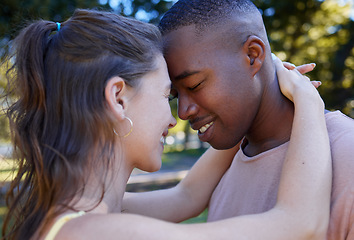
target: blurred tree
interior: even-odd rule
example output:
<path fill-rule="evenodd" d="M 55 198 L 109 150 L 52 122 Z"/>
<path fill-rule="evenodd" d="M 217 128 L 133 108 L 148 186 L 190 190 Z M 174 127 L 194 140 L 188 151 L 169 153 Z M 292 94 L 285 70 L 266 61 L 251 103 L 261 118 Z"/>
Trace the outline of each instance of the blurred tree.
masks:
<path fill-rule="evenodd" d="M 157 0 L 102 0 L 2 0 L 0 3 L 0 58 L 2 62 L 10 47 L 12 38 L 17 35 L 19 30 L 23 28 L 27 23 L 29 21 L 40 19 L 45 19 L 60 22 L 64 21 L 72 15 L 73 11 L 77 8 L 91 8 L 109 10 L 119 13 L 126 16 L 131 16 L 144 21 L 157 23 L 163 13 L 173 4 L 173 0 L 167 0 L 163 1 Z M 8 140 L 8 124 L 5 118 L 1 114 L 0 119 L 0 140 Z M 2 89 L 6 86 L 5 69 L 3 63 L 0 69 L 0 89 Z"/>
<path fill-rule="evenodd" d="M 169 9 L 176 0 L 2 0 L 0 3 L 0 36 L 1 48 L 9 40 L 13 38 L 19 30 L 23 28 L 24 24 L 29 20 L 42 19 L 48 19 L 56 22 L 60 22 L 65 20 L 72 15 L 73 11 L 77 8 L 94 8 L 112 10 L 126 16 L 131 16 L 144 21 L 148 21 L 153 23 L 157 23 L 163 13 Z"/>
<path fill-rule="evenodd" d="M 77 8 L 91 8 L 110 9 L 109 4 L 102 5 L 96 0 L 59 0 L 61 1 L 53 0 L 2 0 L 0 3 L 0 46 L 1 50 L 0 53 L 2 58 L 7 49 L 8 43 L 18 32 L 21 29 L 27 24 L 27 21 L 41 19 L 46 19 L 58 22 L 63 21 L 72 15 L 73 11 Z"/>
<path fill-rule="evenodd" d="M 47 19 L 60 22 L 68 18 L 73 12 L 75 8 L 91 8 L 98 7 L 102 9 L 110 9 L 108 5 L 100 5 L 97 0 L 63 0 L 59 1 L 53 0 L 2 0 L 0 3 L 0 57 L 3 61 L 5 55 L 9 49 L 10 45 L 10 40 L 14 38 L 18 31 L 24 27 L 27 21 L 39 19 Z M 0 118 L 0 141 L 6 141 L 9 139 L 9 129 L 7 120 L 1 113 Z M 5 71 L 6 62 L 1 65 L 0 72 L 0 89 L 3 89 L 6 85 Z M 6 103 L 2 103 L 2 106 L 6 106 Z"/>
<path fill-rule="evenodd" d="M 309 62 L 314 62 L 318 65 L 313 72 L 309 73 L 311 79 L 321 80 L 323 84 L 319 90 L 326 103 L 327 109 L 340 109 L 349 116 L 354 117 L 354 20 L 354 2 L 351 0 L 298 0 L 286 1 L 264 0 L 254 0 L 254 2 L 260 9 L 263 14 L 265 24 L 267 28 L 269 38 L 272 49 L 282 60 L 291 62 L 298 65 Z"/>
<path fill-rule="evenodd" d="M 113 0 L 100 0 L 105 3 L 108 2 L 113 9 L 117 12 L 127 16 L 131 16 L 137 19 L 148 22 L 152 23 L 157 24 L 163 13 L 167 11 L 173 4 L 177 0 L 119 0 L 121 1 Z M 114 2 L 116 4 L 111 4 Z"/>
<path fill-rule="evenodd" d="M 2 114 L 0 114 L 0 141 L 3 140 L 7 140 L 10 138 L 9 127 L 9 122 L 6 117 Z M 5 76 L 6 68 L 6 64 L 2 64 L 1 66 L 0 64 L 0 89 L 4 89 L 6 86 Z M 5 106 L 6 102 L 3 102 L 2 105 Z"/>
<path fill-rule="evenodd" d="M 323 84 L 319 89 L 328 109 L 339 109 L 348 115 L 354 117 L 354 0 L 349 0 L 253 0 L 262 13 L 272 49 L 282 60 L 292 62 L 298 65 L 309 62 L 314 62 L 318 65 L 315 70 L 309 74 L 311 79 L 321 80 Z M 0 5 L 0 57 L 2 58 L 7 49 L 8 43 L 23 26 L 29 20 L 42 18 L 60 22 L 68 18 L 76 8 L 90 8 L 109 9 L 126 16 L 130 16 L 148 22 L 157 23 L 162 15 L 177 0 L 1 0 Z M 174 102 L 172 108 L 175 116 L 177 106 Z M 177 129 L 185 129 L 185 122 Z M 5 80 L 0 76 L 0 85 Z M 190 130 L 185 130 L 187 136 Z"/>

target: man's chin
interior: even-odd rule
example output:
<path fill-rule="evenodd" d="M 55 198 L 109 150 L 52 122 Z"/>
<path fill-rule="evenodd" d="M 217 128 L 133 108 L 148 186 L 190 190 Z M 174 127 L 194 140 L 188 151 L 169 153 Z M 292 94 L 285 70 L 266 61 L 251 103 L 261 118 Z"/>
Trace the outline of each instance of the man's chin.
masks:
<path fill-rule="evenodd" d="M 208 143 L 215 149 L 220 150 L 224 150 L 232 148 L 238 144 L 238 143 L 235 144 L 231 143 L 227 143 L 223 142 L 225 143 L 218 141 L 209 141 Z"/>

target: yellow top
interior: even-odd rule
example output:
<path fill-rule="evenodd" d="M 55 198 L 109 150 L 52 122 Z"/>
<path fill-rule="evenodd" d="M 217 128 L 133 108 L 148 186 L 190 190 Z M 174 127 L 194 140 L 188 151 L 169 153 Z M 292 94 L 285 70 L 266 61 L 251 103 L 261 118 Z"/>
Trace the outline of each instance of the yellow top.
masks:
<path fill-rule="evenodd" d="M 54 240 L 55 237 L 59 231 L 63 226 L 65 223 L 74 218 L 76 218 L 84 215 L 85 213 L 84 211 L 80 211 L 80 212 L 73 213 L 65 215 L 58 219 L 54 224 L 50 230 L 45 238 L 45 240 Z"/>

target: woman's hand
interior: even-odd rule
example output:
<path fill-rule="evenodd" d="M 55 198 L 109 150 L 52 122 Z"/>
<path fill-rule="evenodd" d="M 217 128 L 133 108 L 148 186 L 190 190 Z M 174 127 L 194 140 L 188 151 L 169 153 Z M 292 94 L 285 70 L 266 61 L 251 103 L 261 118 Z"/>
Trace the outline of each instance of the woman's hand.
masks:
<path fill-rule="evenodd" d="M 312 70 L 315 65 L 313 64 L 307 64 L 297 67 L 291 63 L 283 62 L 272 53 L 273 60 L 276 68 L 280 89 L 282 91 L 283 95 L 293 102 L 294 102 L 295 98 L 303 94 L 309 94 L 314 96 L 320 99 L 318 92 L 315 88 L 319 87 L 322 83 L 318 81 L 310 81 L 309 77 L 302 75 Z"/>
<path fill-rule="evenodd" d="M 305 64 L 298 66 L 295 65 L 291 63 L 287 62 L 283 62 L 284 68 L 285 66 L 288 70 L 292 70 L 294 69 L 298 70 L 301 74 L 305 74 L 312 71 L 315 68 L 316 64 L 314 63 Z M 274 60 L 274 57 L 273 58 Z"/>

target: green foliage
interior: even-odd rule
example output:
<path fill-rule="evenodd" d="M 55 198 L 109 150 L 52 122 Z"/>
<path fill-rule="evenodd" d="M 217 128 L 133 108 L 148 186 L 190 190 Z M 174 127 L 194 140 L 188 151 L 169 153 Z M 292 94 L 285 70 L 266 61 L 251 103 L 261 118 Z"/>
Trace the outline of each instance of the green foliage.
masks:
<path fill-rule="evenodd" d="M 181 223 L 186 224 L 190 224 L 201 223 L 205 223 L 207 221 L 208 211 L 209 210 L 206 210 L 204 211 L 198 216 L 187 220 Z"/>
<path fill-rule="evenodd" d="M 350 116 L 354 117 L 354 9 L 354 2 L 350 0 L 286 0 L 282 1 L 272 0 L 252 0 L 262 12 L 273 52 L 284 61 L 289 61 L 297 65 L 314 61 L 317 65 L 315 70 L 308 74 L 312 80 L 320 80 L 323 84 L 319 90 L 326 103 L 328 109 L 338 109 Z M 94 8 L 111 10 L 124 15 L 134 17 L 141 20 L 157 23 L 164 12 L 176 1 L 174 0 L 45 0 L 1 0 L 0 5 L 0 55 L 2 59 L 8 47 L 8 43 L 29 20 L 44 19 L 61 22 L 67 19 L 76 8 Z M 182 122 L 178 131 L 184 130 L 188 136 L 189 129 L 186 122 Z M 178 115 L 176 110 L 177 106 L 175 101 L 171 103 L 174 116 Z M 0 82 L 2 88 L 6 85 L 2 71 L 0 75 Z M 0 129 L 6 128 L 6 123 L 0 121 Z"/>
<path fill-rule="evenodd" d="M 43 19 L 59 22 L 63 21 L 70 17 L 76 8 L 89 8 L 111 10 L 126 16 L 130 16 L 154 23 L 157 23 L 163 13 L 172 6 L 173 1 L 169 0 L 124 0 L 116 1 L 108 0 L 104 1 L 94 0 L 2 0 L 0 3 L 0 33 L 1 39 L 5 39 L 5 41 L 11 39 L 17 34 L 19 30 L 23 28 L 27 21 Z M 117 2 L 119 3 L 116 7 L 112 2 Z"/>
<path fill-rule="evenodd" d="M 109 9 L 108 5 L 104 6 L 99 4 L 97 0 L 62 0 L 58 1 L 54 0 L 3 0 L 0 4 L 0 34 L 2 37 L 11 38 L 22 28 L 27 21 L 41 19 L 51 20 L 56 22 L 60 22 L 65 20 L 70 17 L 73 12 L 76 8 L 93 8 L 98 7 L 104 9 Z"/>
<path fill-rule="evenodd" d="M 0 142 L 1 140 L 5 140 L 5 141 L 9 139 L 10 137 L 9 128 L 9 124 L 8 120 L 4 115 L 0 115 Z"/>
<path fill-rule="evenodd" d="M 354 27 L 354 21 L 350 19 L 350 14 L 353 14 L 354 2 L 350 1 L 327 0 L 323 1 L 313 0 L 294 0 L 290 1 L 260 0 L 254 0 L 255 4 L 263 11 L 264 20 L 273 52 L 277 54 L 282 60 L 291 62 L 297 65 L 314 61 L 317 65 L 314 71 L 308 74 L 312 80 L 320 80 L 323 84 L 319 90 L 326 103 L 327 109 L 340 109 L 348 115 L 354 117 Z"/>
<path fill-rule="evenodd" d="M 2 227 L 3 223 L 3 219 L 7 210 L 6 207 L 5 207 L 3 202 L 0 202 L 0 227 Z M 1 238 L 1 234 L 0 236 Z"/>

